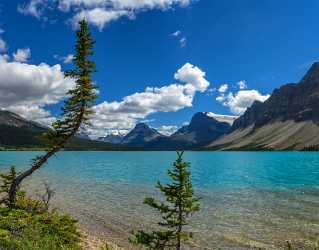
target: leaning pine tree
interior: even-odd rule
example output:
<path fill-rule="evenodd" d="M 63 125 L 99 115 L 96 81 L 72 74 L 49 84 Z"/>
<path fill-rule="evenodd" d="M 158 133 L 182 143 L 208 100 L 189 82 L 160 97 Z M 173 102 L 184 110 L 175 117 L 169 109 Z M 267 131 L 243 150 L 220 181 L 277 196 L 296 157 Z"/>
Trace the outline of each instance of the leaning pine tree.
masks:
<path fill-rule="evenodd" d="M 88 24 L 85 20 L 79 21 L 79 28 L 76 33 L 77 39 L 74 59 L 75 69 L 72 70 L 65 73 L 65 77 L 75 79 L 75 87 L 67 92 L 68 97 L 65 101 L 64 107 L 62 109 L 63 113 L 62 118 L 53 123 L 51 130 L 43 136 L 48 142 L 49 145 L 44 155 L 34 157 L 31 167 L 15 177 L 8 191 L 8 196 L 5 202 L 9 204 L 9 207 L 14 208 L 16 203 L 16 199 L 18 188 L 25 179 L 33 174 L 37 170 L 41 168 L 48 160 L 65 146 L 69 141 L 84 125 L 88 124 L 89 117 L 92 112 L 92 106 L 96 97 L 96 91 L 92 79 L 92 73 L 95 72 L 95 63 L 89 59 L 93 54 L 93 47 L 95 42 L 92 38 L 89 29 Z"/>
<path fill-rule="evenodd" d="M 177 152 L 177 159 L 173 165 L 173 169 L 168 171 L 168 174 L 172 181 L 170 184 L 164 185 L 158 182 L 157 187 L 166 197 L 166 203 L 156 201 L 152 198 L 149 197 L 145 198 L 144 203 L 159 211 L 162 216 L 162 221 L 158 223 L 160 229 L 149 233 L 142 230 L 133 233 L 133 237 L 131 241 L 136 244 L 144 245 L 148 249 L 155 249 L 159 250 L 168 249 L 173 249 L 180 250 L 182 241 L 192 237 L 192 233 L 188 231 L 185 231 L 183 227 L 189 224 L 188 218 L 200 209 L 199 198 L 195 198 L 189 170 L 190 164 L 182 160 L 183 152 Z"/>

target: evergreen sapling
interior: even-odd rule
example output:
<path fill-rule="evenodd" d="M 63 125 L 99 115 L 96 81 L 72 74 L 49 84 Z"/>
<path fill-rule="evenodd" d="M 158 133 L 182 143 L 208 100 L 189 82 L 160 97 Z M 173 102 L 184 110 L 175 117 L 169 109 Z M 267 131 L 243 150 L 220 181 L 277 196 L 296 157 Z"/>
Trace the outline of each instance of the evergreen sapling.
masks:
<path fill-rule="evenodd" d="M 157 201 L 153 198 L 149 197 L 145 198 L 144 203 L 148 205 L 161 213 L 162 220 L 158 224 L 160 229 L 149 233 L 142 230 L 133 233 L 133 238 L 130 240 L 135 244 L 139 244 L 144 246 L 148 249 L 156 249 L 160 250 L 167 249 L 173 249 L 180 250 L 182 242 L 193 237 L 192 233 L 183 229 L 185 226 L 189 225 L 189 217 L 200 210 L 199 198 L 194 197 L 194 189 L 190 178 L 191 174 L 189 171 L 190 164 L 183 161 L 183 152 L 177 152 L 177 158 L 173 165 L 172 169 L 168 171 L 168 175 L 171 179 L 171 183 L 165 185 L 159 182 L 157 184 L 157 188 L 163 193 L 166 198 L 166 202 Z"/>

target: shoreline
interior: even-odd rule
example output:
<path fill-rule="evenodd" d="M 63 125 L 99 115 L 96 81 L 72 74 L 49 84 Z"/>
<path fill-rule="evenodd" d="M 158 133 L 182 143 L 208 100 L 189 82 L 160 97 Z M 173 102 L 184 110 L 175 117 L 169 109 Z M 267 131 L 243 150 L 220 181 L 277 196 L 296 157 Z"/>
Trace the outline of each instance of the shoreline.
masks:
<path fill-rule="evenodd" d="M 111 250 L 127 250 L 126 248 L 118 246 L 118 244 L 117 244 L 112 241 L 108 239 L 104 239 L 96 234 L 90 232 L 85 226 L 78 224 L 78 228 L 80 232 L 82 239 L 81 247 L 86 250 L 101 250 L 105 248 L 102 248 L 107 246 Z"/>

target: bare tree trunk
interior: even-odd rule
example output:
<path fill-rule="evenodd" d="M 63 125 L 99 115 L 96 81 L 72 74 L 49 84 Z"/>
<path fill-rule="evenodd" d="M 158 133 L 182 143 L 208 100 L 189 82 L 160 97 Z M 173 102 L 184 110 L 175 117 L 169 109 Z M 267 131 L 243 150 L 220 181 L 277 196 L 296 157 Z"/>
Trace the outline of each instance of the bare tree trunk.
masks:
<path fill-rule="evenodd" d="M 36 160 L 29 169 L 17 176 L 10 186 L 10 189 L 8 194 L 9 206 L 10 208 L 14 208 L 16 205 L 16 197 L 18 188 L 24 179 L 31 175 L 37 170 L 41 168 L 48 160 L 50 158 L 56 153 L 61 150 L 64 146 L 76 133 L 79 129 L 81 125 L 84 116 L 85 108 L 85 103 L 82 103 L 81 110 L 77 123 L 73 130 L 68 137 L 66 137 L 63 141 L 56 145 L 54 145 L 48 150 L 46 154 L 36 159 Z"/>
<path fill-rule="evenodd" d="M 16 203 L 16 196 L 17 190 L 20 185 L 24 179 L 31 175 L 32 175 L 33 172 L 40 168 L 43 164 L 47 162 L 47 160 L 62 148 L 63 147 L 56 147 L 49 151 L 43 156 L 36 161 L 31 167 L 31 168 L 22 173 L 16 177 L 16 178 L 12 183 L 9 192 L 9 198 L 8 196 L 9 202 L 9 206 L 10 208 L 14 208 Z"/>

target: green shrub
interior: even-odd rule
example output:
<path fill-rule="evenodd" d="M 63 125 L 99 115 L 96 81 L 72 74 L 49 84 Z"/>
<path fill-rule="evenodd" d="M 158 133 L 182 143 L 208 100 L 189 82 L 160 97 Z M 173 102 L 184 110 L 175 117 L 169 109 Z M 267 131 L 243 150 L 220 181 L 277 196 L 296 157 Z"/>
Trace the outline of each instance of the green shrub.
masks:
<path fill-rule="evenodd" d="M 0 208 L 0 249 L 13 250 L 56 250 L 60 249 L 67 250 L 73 250 L 80 249 L 81 238 L 76 226 L 76 221 L 67 215 L 62 215 L 56 212 L 43 211 L 41 208 L 41 202 L 26 198 L 22 199 L 24 200 L 18 199 L 19 208 L 15 209 L 4 208 Z"/>

